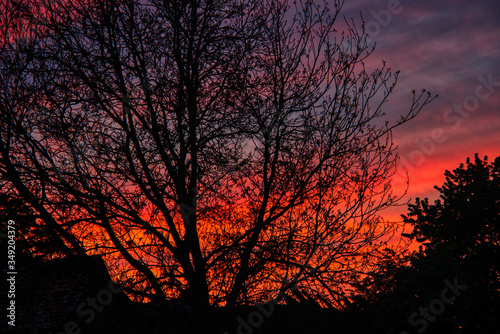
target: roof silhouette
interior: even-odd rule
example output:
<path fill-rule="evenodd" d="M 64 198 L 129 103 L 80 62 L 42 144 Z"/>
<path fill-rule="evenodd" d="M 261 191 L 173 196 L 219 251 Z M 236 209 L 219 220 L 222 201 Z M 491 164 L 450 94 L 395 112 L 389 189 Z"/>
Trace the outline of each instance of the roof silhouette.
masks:
<path fill-rule="evenodd" d="M 87 323 L 77 311 L 78 306 L 82 303 L 87 303 L 87 298 L 95 298 L 100 290 L 107 289 L 111 279 L 103 260 L 100 256 L 91 256 L 84 262 L 66 258 L 61 258 L 17 268 L 17 273 L 15 277 L 15 298 L 16 312 L 15 327 L 11 326 L 5 321 L 0 321 L 0 332 L 19 333 L 27 333 L 35 330 L 39 333 L 48 333 L 52 331 L 56 333 L 63 332 L 67 323 L 71 322 L 80 323 Z M 131 302 L 123 292 L 117 294 L 115 289 L 114 304 L 121 304 Z M 102 312 L 95 312 L 95 318 L 91 322 L 98 322 L 105 314 L 104 307 Z M 7 279 L 1 279 L 1 291 L 8 291 Z M 3 276 L 8 278 L 7 271 L 3 269 Z M 80 305 L 82 310 L 86 309 Z"/>

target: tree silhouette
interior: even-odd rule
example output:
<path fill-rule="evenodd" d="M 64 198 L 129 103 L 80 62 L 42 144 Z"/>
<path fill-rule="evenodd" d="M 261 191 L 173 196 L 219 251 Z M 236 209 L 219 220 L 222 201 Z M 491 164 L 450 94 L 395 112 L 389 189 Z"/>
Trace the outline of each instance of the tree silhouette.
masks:
<path fill-rule="evenodd" d="M 10 220 L 14 222 L 11 228 L 11 233 L 15 232 L 15 247 L 17 250 L 15 256 L 15 261 L 19 267 L 45 259 L 46 260 L 64 254 L 58 247 L 58 240 L 51 239 L 51 235 L 46 235 L 44 231 L 37 222 L 36 216 L 31 208 L 25 204 L 23 200 L 19 199 L 15 199 L 0 192 L 0 218 L 3 223 L 0 226 L 0 248 L 3 254 L 7 254 L 4 258 L 0 260 L 0 266 L 3 270 L 7 269 L 8 260 L 7 256 L 8 252 L 9 230 L 8 226 Z"/>
<path fill-rule="evenodd" d="M 422 243 L 419 252 L 406 256 L 389 258 L 372 278 L 367 280 L 364 287 L 367 298 L 390 306 L 393 310 L 404 309 L 411 313 L 440 296 L 442 289 L 446 287 L 442 280 L 456 281 L 467 287 L 453 303 L 446 306 L 446 313 L 438 317 L 433 324 L 438 332 L 443 333 L 460 326 L 467 333 L 495 333 L 497 329 L 496 320 L 500 295 L 500 232 L 499 228 L 500 208 L 500 156 L 489 164 L 486 156 L 483 160 L 476 155 L 473 162 L 469 159 L 452 172 L 445 171 L 446 180 L 442 187 L 434 187 L 441 193 L 440 199 L 431 204 L 427 198 L 422 200 L 418 199 L 408 207 L 409 212 L 403 219 L 414 227 L 413 232 L 405 236 Z"/>
<path fill-rule="evenodd" d="M 68 255 L 103 254 L 131 296 L 156 300 L 181 297 L 193 305 L 228 305 L 266 301 L 295 286 L 295 294 L 328 305 L 340 306 L 345 299 L 343 288 L 367 270 L 395 226 L 376 217 L 379 210 L 396 202 L 388 180 L 394 171 L 396 158 L 390 131 L 411 119 L 434 98 L 425 91 L 415 95 L 400 119 L 384 123 L 383 110 L 398 78 L 385 65 L 369 74 L 363 64 L 372 51 L 367 44 L 365 31 L 352 21 L 337 22 L 343 1 L 316 2 L 248 1 L 122 1 L 104 0 L 55 2 L 10 0 L 0 56 L 1 85 L 0 92 L 0 172 L 12 196 L 21 197 L 37 214 L 45 229 L 66 247 Z"/>

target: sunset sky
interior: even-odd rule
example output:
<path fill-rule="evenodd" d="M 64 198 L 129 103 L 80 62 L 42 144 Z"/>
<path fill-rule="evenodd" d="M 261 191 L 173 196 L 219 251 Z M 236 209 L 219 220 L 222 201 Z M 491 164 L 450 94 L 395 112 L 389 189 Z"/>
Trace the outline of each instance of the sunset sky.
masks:
<path fill-rule="evenodd" d="M 0 185 L 0 217 L 9 223 L 0 227 L 0 237 L 9 236 L 9 275 L 15 280 L 16 268 L 36 268 L 42 261 L 68 257 L 67 268 L 76 263 L 92 263 L 88 256 L 100 256 L 98 281 L 116 282 L 133 303 L 124 305 L 123 311 L 144 303 L 144 314 L 155 308 L 161 316 L 146 319 L 150 324 L 169 314 L 199 329 L 204 321 L 225 331 L 211 315 L 233 322 L 227 330 L 241 332 L 241 318 L 250 319 L 245 333 L 255 332 L 271 314 L 269 304 L 294 313 L 331 308 L 334 322 L 341 322 L 341 315 L 360 317 L 373 329 L 396 331 L 413 322 L 423 300 L 435 316 L 456 299 L 444 297 L 442 283 L 453 292 L 473 286 L 451 310 L 459 315 L 473 309 L 479 314 L 490 306 L 471 303 L 471 296 L 486 296 L 499 285 L 494 259 L 498 250 L 489 197 L 483 209 L 475 200 L 453 203 L 471 214 L 456 218 L 438 217 L 420 231 L 421 238 L 404 239 L 413 226 L 399 223 L 415 198 L 437 200 L 446 170 L 452 170 L 476 154 L 492 161 L 500 155 L 500 0 L 329 0 L 333 12 L 339 2 L 344 4 L 335 27 L 322 0 L 253 1 L 246 4 L 205 0 L 184 3 L 152 1 L 35 0 L 20 8 L 18 1 L 0 0 Z M 82 307 L 84 296 L 80 291 L 95 295 L 102 307 L 112 302 L 98 285 L 71 288 L 77 297 L 54 324 L 83 323 Z M 433 97 L 416 118 L 395 128 L 390 137 L 384 124 L 398 124 L 414 106 L 424 88 Z M 364 41 L 358 35 L 361 25 L 376 49 L 362 65 Z M 386 196 L 389 179 L 401 205 L 378 211 L 393 201 Z M 396 175 L 391 175 L 392 162 L 386 136 L 393 140 L 397 163 Z M 447 312 L 439 322 L 461 326 L 457 315 Z M 400 74 L 394 93 L 384 69 Z M 109 315 L 101 315 L 94 324 L 118 323 Z M 405 257 L 422 246 L 427 247 L 415 257 Z M 392 92 L 378 117 L 387 89 Z M 11 249 L 18 240 L 18 261 Z M 187 329 L 167 319 L 172 328 Z M 433 297 L 434 291 L 441 291 L 442 301 Z M 262 320 L 253 322 L 257 309 Z M 49 264 L 47 271 L 60 269 Z"/>
<path fill-rule="evenodd" d="M 357 18 L 361 9 L 367 27 L 378 47 L 369 60 L 376 63 L 385 60 L 392 69 L 401 71 L 397 88 L 385 109 L 390 116 L 405 112 L 411 101 L 411 89 L 418 91 L 424 88 L 440 96 L 420 113 L 418 117 L 394 132 L 394 139 L 399 148 L 401 173 L 408 171 L 410 178 L 409 192 L 405 199 L 413 201 L 415 197 L 436 199 L 439 193 L 432 186 L 442 184 L 445 179 L 443 175 L 446 169 L 453 170 L 468 157 L 473 157 L 476 152 L 482 157 L 487 155 L 491 161 L 500 154 L 500 2 L 488 0 L 475 1 L 431 0 L 412 1 L 408 0 L 358 0 L 345 2 L 344 16 Z M 387 210 L 382 214 L 389 219 L 399 218 L 399 214 L 407 211 L 405 206 Z M 401 190 L 403 178 L 397 176 L 394 184 Z"/>

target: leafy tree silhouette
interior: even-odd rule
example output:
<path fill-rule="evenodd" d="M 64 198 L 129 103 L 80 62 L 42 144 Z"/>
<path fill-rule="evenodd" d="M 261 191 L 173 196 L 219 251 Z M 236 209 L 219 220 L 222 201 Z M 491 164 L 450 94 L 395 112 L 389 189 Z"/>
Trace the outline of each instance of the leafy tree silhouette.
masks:
<path fill-rule="evenodd" d="M 429 304 L 433 300 L 440 297 L 440 292 L 447 286 L 442 282 L 456 280 L 467 287 L 454 302 L 446 306 L 445 312 L 428 324 L 433 331 L 443 333 L 461 329 L 465 333 L 497 333 L 496 316 L 499 312 L 500 294 L 500 156 L 489 164 L 487 157 L 480 159 L 476 153 L 474 161 L 468 159 L 455 170 L 445 172 L 446 182 L 440 187 L 434 187 L 441 193 L 440 198 L 430 205 L 428 198 L 421 200 L 417 198 L 414 204 L 408 205 L 409 213 L 403 216 L 405 221 L 414 227 L 413 232 L 405 236 L 422 243 L 418 251 L 408 255 L 396 254 L 386 260 L 376 272 L 361 285 L 366 298 L 376 300 L 375 305 L 383 305 L 388 314 L 396 315 L 391 319 L 409 328 L 408 315 Z M 424 327 L 412 327 L 413 331 Z"/>
<path fill-rule="evenodd" d="M 45 260 L 49 260 L 56 257 L 64 256 L 68 248 L 58 239 L 54 238 L 54 235 L 47 232 L 42 226 L 33 209 L 26 205 L 23 199 L 15 198 L 0 191 L 0 220 L 2 223 L 0 226 L 0 246 L 3 254 L 7 254 L 7 249 L 8 221 L 12 220 L 14 223 L 12 231 L 15 231 L 16 250 L 15 259 L 18 267 L 32 263 L 36 263 Z M 0 260 L 2 270 L 7 268 L 6 257 Z"/>

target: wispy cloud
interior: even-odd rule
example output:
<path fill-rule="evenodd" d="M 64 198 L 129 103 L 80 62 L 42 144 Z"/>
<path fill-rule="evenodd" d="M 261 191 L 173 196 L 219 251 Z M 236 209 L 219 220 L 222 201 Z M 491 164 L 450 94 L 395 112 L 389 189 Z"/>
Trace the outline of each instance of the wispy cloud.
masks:
<path fill-rule="evenodd" d="M 346 16 L 358 17 L 360 9 L 366 22 L 374 22 L 372 30 L 378 34 L 373 39 L 378 45 L 371 61 L 386 60 L 389 66 L 401 71 L 399 84 L 386 110 L 391 117 L 403 112 L 409 103 L 411 90 L 425 88 L 441 96 L 414 120 L 395 132 L 395 140 L 400 148 L 399 153 L 403 159 L 410 160 L 410 155 L 417 150 L 422 151 L 422 143 L 432 138 L 434 129 L 441 129 L 446 139 L 435 146 L 430 154 L 424 154 L 424 160 L 411 167 L 409 197 L 436 196 L 433 185 L 440 185 L 444 180 L 443 174 L 445 169 L 454 169 L 469 156 L 477 152 L 481 155 L 487 155 L 492 159 L 500 154 L 500 87 L 496 87 L 488 98 L 480 101 L 477 107 L 466 117 L 454 114 L 459 120 L 452 121 L 444 116 L 446 111 L 458 104 L 473 103 L 480 77 L 487 79 L 490 75 L 494 82 L 500 82 L 500 44 L 498 38 L 500 34 L 500 3 L 486 0 L 476 1 L 465 1 L 448 0 L 438 2 L 430 0 L 418 1 L 403 0 L 365 1 L 351 1 L 344 7 Z"/>

